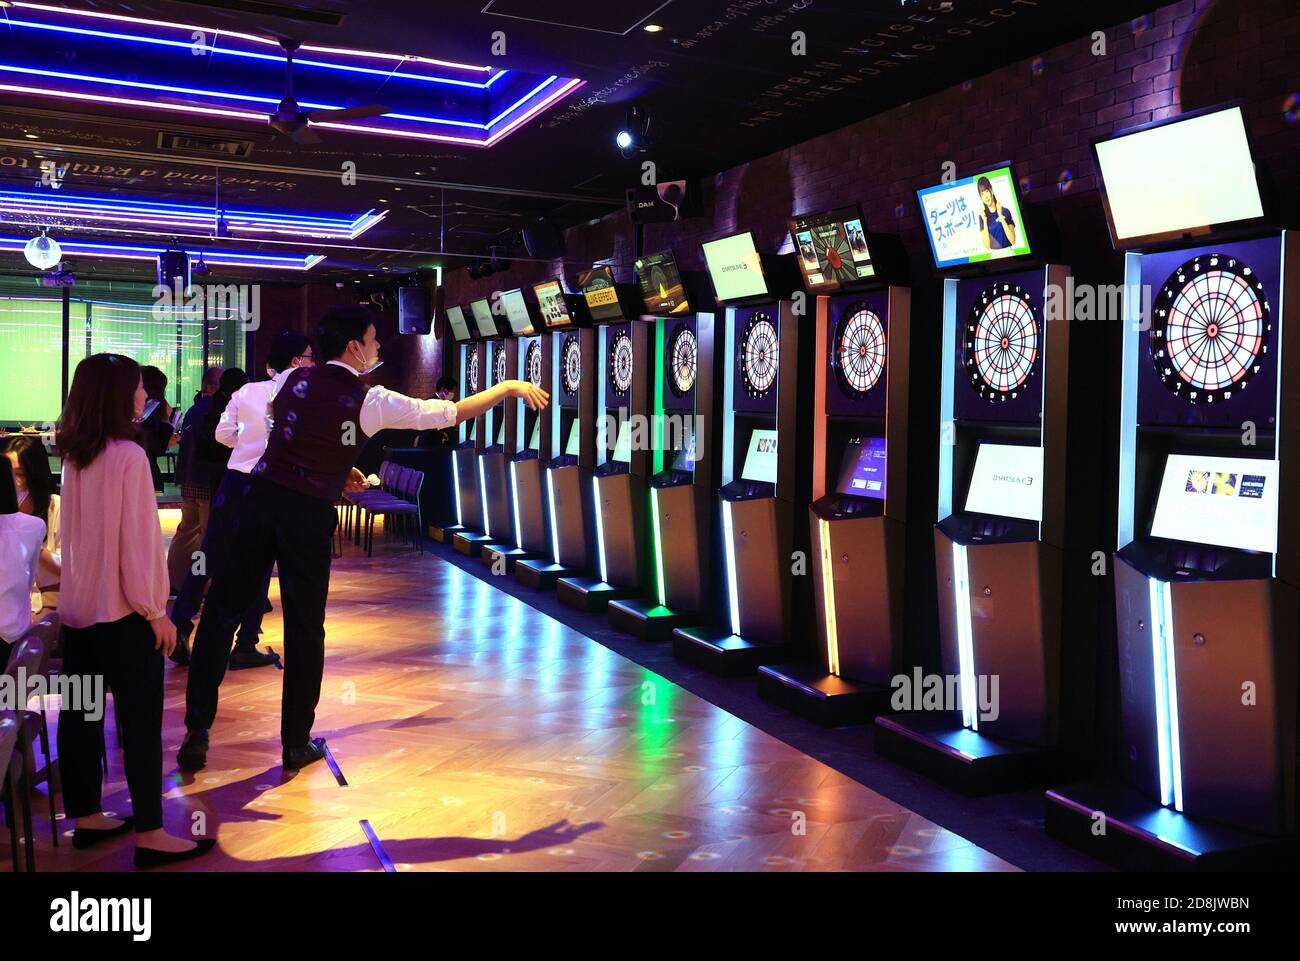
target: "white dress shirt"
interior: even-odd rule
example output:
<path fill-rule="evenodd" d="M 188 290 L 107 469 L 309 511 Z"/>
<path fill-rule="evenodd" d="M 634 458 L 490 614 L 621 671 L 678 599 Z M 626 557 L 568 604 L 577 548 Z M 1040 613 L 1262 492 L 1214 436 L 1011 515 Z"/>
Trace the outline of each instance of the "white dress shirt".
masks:
<path fill-rule="evenodd" d="M 31 595 L 35 586 L 39 557 L 46 534 L 46 523 L 38 517 L 19 513 L 0 515 L 0 639 L 12 643 L 17 641 L 32 623 Z"/>
<path fill-rule="evenodd" d="M 268 434 L 268 415 L 270 403 L 282 379 L 247 383 L 233 394 L 215 429 L 215 437 L 218 442 L 233 449 L 227 465 L 229 469 L 249 474 L 265 452 Z"/>

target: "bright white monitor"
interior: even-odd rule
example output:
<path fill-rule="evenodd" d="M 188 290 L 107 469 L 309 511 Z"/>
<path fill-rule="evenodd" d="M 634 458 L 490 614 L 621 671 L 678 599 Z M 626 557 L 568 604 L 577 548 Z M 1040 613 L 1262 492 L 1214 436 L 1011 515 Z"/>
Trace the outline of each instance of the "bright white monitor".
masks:
<path fill-rule="evenodd" d="M 970 512 L 1035 521 L 1042 520 L 1042 487 L 1043 453 L 1041 446 L 1008 445 L 984 443 L 979 446 L 964 509 Z"/>
<path fill-rule="evenodd" d="M 749 444 L 740 479 L 775 484 L 777 479 L 777 462 L 778 434 L 777 430 L 757 429 L 751 433 Z"/>
<path fill-rule="evenodd" d="M 1150 535 L 1175 540 L 1272 553 L 1277 551 L 1278 461 L 1197 455 L 1171 454 L 1167 456 Z"/>
<path fill-rule="evenodd" d="M 1236 106 L 1098 142 L 1096 151 L 1115 243 L 1119 246 L 1157 238 L 1203 232 L 1210 227 L 1261 218 L 1264 212 L 1242 111 Z"/>

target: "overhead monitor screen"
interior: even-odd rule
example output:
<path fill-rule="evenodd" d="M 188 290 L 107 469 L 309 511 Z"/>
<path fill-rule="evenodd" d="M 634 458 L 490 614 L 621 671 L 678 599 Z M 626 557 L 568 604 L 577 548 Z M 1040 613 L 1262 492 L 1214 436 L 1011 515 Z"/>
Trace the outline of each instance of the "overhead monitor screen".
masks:
<path fill-rule="evenodd" d="M 845 450 L 836 490 L 839 494 L 884 499 L 886 490 L 886 440 L 882 436 L 851 440 Z"/>
<path fill-rule="evenodd" d="M 622 319 L 622 312 L 612 268 L 601 265 L 579 275 L 579 283 L 593 320 L 602 321 Z"/>
<path fill-rule="evenodd" d="M 517 336 L 530 335 L 535 333 L 525 296 L 521 288 L 502 292 L 501 303 L 512 332 Z"/>
<path fill-rule="evenodd" d="M 984 443 L 979 446 L 964 509 L 970 512 L 1037 521 L 1042 520 L 1042 483 L 1043 455 L 1041 446 L 1006 445 Z"/>
<path fill-rule="evenodd" d="M 464 315 L 463 308 L 459 305 L 453 305 L 446 308 L 446 314 L 454 339 L 459 342 L 467 341 L 471 335 Z"/>
<path fill-rule="evenodd" d="M 778 435 L 776 430 L 764 429 L 755 429 L 751 434 L 749 444 L 740 479 L 775 484 L 777 479 L 777 463 Z"/>
<path fill-rule="evenodd" d="M 1278 462 L 1271 460 L 1195 455 L 1171 454 L 1167 457 L 1155 509 L 1151 531 L 1152 536 L 1190 542 L 1272 553 L 1277 551 Z"/>
<path fill-rule="evenodd" d="M 499 335 L 489 302 L 486 298 L 471 302 L 471 308 L 474 320 L 480 337 L 494 338 Z"/>
<path fill-rule="evenodd" d="M 723 302 L 767 295 L 768 291 L 760 257 L 757 251 L 752 233 L 745 232 L 706 243 L 702 245 L 708 271 L 718 299 Z"/>
<path fill-rule="evenodd" d="M 1230 224 L 1263 218 L 1264 210 L 1242 110 L 1237 106 L 1122 134 L 1095 144 L 1108 220 L 1116 247 L 1204 233 Z"/>
<path fill-rule="evenodd" d="M 917 191 L 936 266 L 943 268 L 1031 254 L 1029 238 L 1021 216 L 1016 184 L 1011 167 L 1000 167 L 950 183 L 943 183 Z"/>
<path fill-rule="evenodd" d="M 800 269 L 808 291 L 816 293 L 833 292 L 845 284 L 874 277 L 875 272 L 860 211 L 854 206 L 829 212 L 792 218 L 789 222 Z"/>
<path fill-rule="evenodd" d="M 689 313 L 690 307 L 672 250 L 637 259 L 634 268 L 646 312 L 658 315 L 672 315 Z"/>
<path fill-rule="evenodd" d="M 534 285 L 534 288 L 543 322 L 548 329 L 554 329 L 572 326 L 573 322 L 563 288 L 559 280 L 550 280 Z"/>

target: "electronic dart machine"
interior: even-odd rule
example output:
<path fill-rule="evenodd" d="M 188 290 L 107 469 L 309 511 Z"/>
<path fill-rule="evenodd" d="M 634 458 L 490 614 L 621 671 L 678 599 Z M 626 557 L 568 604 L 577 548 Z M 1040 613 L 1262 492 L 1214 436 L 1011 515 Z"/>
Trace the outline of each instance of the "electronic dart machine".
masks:
<path fill-rule="evenodd" d="M 757 251 L 753 234 L 746 232 L 705 243 L 703 251 L 718 303 L 724 306 L 721 462 L 718 495 L 726 589 L 723 605 L 724 624 L 676 628 L 673 633 L 674 655 L 720 673 L 745 673 L 787 655 L 793 607 L 795 551 L 803 542 L 793 526 L 794 511 L 807 501 L 807 472 L 798 470 L 801 451 L 806 461 L 806 389 L 800 391 L 799 375 L 808 365 L 812 337 L 800 337 L 800 318 L 795 312 L 795 301 L 782 295 L 800 288 L 792 257 L 762 258 Z"/>
<path fill-rule="evenodd" d="M 546 545 L 544 517 L 540 510 L 542 493 L 538 463 L 543 415 L 530 409 L 524 401 L 516 399 L 503 404 L 499 436 L 503 455 L 501 479 L 493 477 L 494 463 L 485 470 L 487 484 L 503 487 L 509 533 L 502 543 L 483 546 L 481 557 L 499 573 L 512 572 L 518 560 L 543 555 Z M 543 387 L 543 364 L 541 339 L 538 333 L 542 326 L 537 306 L 529 302 L 522 289 L 513 289 L 500 294 L 500 305 L 513 337 L 505 343 L 504 364 L 493 381 L 526 379 L 536 386 Z M 529 511 L 520 510 L 519 464 L 532 465 L 523 472 L 528 481 L 522 496 L 529 501 Z M 526 515 L 531 523 L 526 529 L 522 524 Z"/>
<path fill-rule="evenodd" d="M 476 419 L 474 453 L 470 473 L 457 470 L 458 486 L 471 485 L 477 489 L 478 509 L 476 526 L 466 523 L 466 530 L 453 536 L 453 547 L 467 555 L 479 555 L 483 547 L 501 541 L 508 526 L 509 504 L 505 478 L 503 434 L 505 404 L 501 404 Z M 506 370 L 506 339 L 501 332 L 505 322 L 499 324 L 488 298 L 483 298 L 470 303 L 476 329 L 481 339 L 479 355 L 466 372 L 466 395 L 491 387 Z"/>
<path fill-rule="evenodd" d="M 457 426 L 457 444 L 450 452 L 449 469 L 452 479 L 452 497 L 455 521 L 439 526 L 432 526 L 429 532 L 438 543 L 449 543 L 457 533 L 466 532 L 465 519 L 469 518 L 475 530 L 479 529 L 479 509 L 476 486 L 463 492 L 458 478 L 470 468 L 474 450 L 474 422 L 463 422 Z M 446 317 L 456 346 L 455 367 L 458 385 L 463 393 L 467 385 L 467 372 L 472 354 L 476 370 L 479 346 L 461 305 L 448 305 L 446 309 Z M 473 475 L 465 473 L 466 478 Z"/>
<path fill-rule="evenodd" d="M 634 266 L 645 313 L 656 318 L 651 335 L 656 374 L 651 398 L 653 445 L 649 493 L 650 545 L 653 568 L 645 595 L 611 602 L 607 608 L 611 627 L 647 640 L 664 640 L 678 626 L 706 621 L 708 609 L 721 594 L 714 563 L 713 506 L 718 473 L 718 393 L 721 383 L 717 315 L 711 311 L 712 297 L 702 275 L 681 271 L 671 249 L 636 259 Z"/>
<path fill-rule="evenodd" d="M 590 611 L 605 609 L 610 600 L 642 593 L 648 582 L 646 523 L 650 455 L 649 416 L 650 383 L 654 373 L 650 351 L 652 325 L 640 319 L 642 301 L 633 286 L 616 283 L 612 267 L 599 265 L 581 275 L 579 282 L 596 330 L 596 463 L 590 487 L 596 538 L 595 563 L 585 572 L 559 578 L 556 597 L 573 608 Z"/>
<path fill-rule="evenodd" d="M 910 289 L 883 285 L 878 252 L 885 238 L 867 237 L 859 208 L 851 207 L 791 219 L 791 234 L 806 288 L 816 299 L 812 478 L 809 517 L 817 639 L 815 660 L 760 667 L 758 688 L 764 696 L 823 724 L 864 722 L 887 706 L 893 678 L 903 669 L 903 585 L 906 535 L 908 397 L 910 350 Z"/>
<path fill-rule="evenodd" d="M 535 285 L 542 328 L 542 376 L 552 400 L 541 416 L 537 481 L 542 491 L 548 544 L 542 557 L 519 560 L 514 571 L 521 583 L 536 589 L 552 589 L 559 578 L 587 570 L 594 534 L 590 477 L 595 464 L 595 333 L 582 295 L 566 293 L 559 279 Z M 535 530 L 537 522 L 528 492 L 531 481 L 529 464 L 525 461 L 517 466 L 521 529 Z"/>
<path fill-rule="evenodd" d="M 1057 743 L 1063 602 L 1068 364 L 1072 314 L 1064 296 L 1069 269 L 1053 265 L 1020 266 L 1034 256 L 1009 164 L 961 180 L 917 191 L 938 269 L 970 272 L 944 279 L 941 376 L 938 522 L 934 531 L 941 669 L 957 695 L 940 710 L 919 710 L 876 719 L 876 749 L 972 794 L 1017 788 L 1047 776 Z"/>
<path fill-rule="evenodd" d="M 1237 867 L 1252 864 L 1296 864 L 1297 646 L 1300 642 L 1300 504 L 1300 346 L 1300 236 L 1269 230 L 1242 109 L 1231 105 L 1192 113 L 1117 134 L 1094 144 L 1113 241 L 1125 254 L 1126 291 L 1121 404 L 1118 539 L 1114 567 L 1119 665 L 1118 779 L 1048 791 L 1048 830 L 1102 858 L 1131 866 Z"/>

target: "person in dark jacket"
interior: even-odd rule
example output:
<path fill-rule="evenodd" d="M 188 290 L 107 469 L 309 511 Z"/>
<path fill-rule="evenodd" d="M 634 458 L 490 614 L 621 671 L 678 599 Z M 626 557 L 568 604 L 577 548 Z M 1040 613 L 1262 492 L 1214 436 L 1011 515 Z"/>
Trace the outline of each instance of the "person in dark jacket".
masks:
<path fill-rule="evenodd" d="M 143 366 L 140 371 L 147 399 L 144 411 L 140 421 L 141 438 L 148 460 L 155 491 L 161 493 L 164 489 L 164 482 L 158 459 L 166 454 L 173 442 L 176 432 L 171 421 L 175 411 L 165 398 L 169 379 L 161 369 L 151 366 Z"/>
<path fill-rule="evenodd" d="M 204 374 L 200 392 L 182 420 L 180 443 L 176 464 L 176 482 L 181 488 L 181 518 L 168 550 L 168 568 L 170 587 L 173 594 L 178 592 L 192 563 L 194 551 L 201 545 L 208 520 L 212 491 L 205 476 L 192 469 L 199 434 L 210 409 L 212 396 L 218 389 L 222 371 L 221 367 L 208 367 Z"/>

